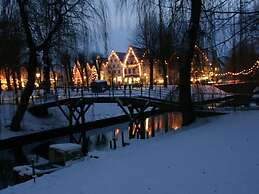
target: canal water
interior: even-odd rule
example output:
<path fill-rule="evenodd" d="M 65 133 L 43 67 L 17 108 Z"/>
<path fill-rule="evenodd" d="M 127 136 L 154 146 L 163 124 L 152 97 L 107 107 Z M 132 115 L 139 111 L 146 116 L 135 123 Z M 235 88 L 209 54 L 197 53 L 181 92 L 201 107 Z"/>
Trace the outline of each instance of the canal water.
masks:
<path fill-rule="evenodd" d="M 156 136 L 160 136 L 166 133 L 175 133 L 180 131 L 182 126 L 182 117 L 181 113 L 175 112 L 170 112 L 152 116 L 147 118 L 136 120 L 134 123 L 128 122 L 111 126 L 103 128 L 92 130 L 86 133 L 87 139 L 87 149 L 90 156 L 92 151 L 98 150 L 103 151 L 111 149 L 117 149 L 124 146 L 129 145 L 130 147 L 131 139 L 146 139 L 151 138 Z M 10 185 L 15 185 L 15 178 L 13 174 L 12 167 L 23 164 L 20 157 L 19 153 L 14 154 L 14 150 L 6 150 L 0 152 L 0 190 Z M 23 147 L 23 152 L 27 155 L 36 154 L 41 156 L 47 158 L 48 152 L 48 145 L 56 143 L 64 143 L 69 142 L 69 137 L 62 137 L 43 142 L 39 142 L 35 144 L 27 145 Z"/>

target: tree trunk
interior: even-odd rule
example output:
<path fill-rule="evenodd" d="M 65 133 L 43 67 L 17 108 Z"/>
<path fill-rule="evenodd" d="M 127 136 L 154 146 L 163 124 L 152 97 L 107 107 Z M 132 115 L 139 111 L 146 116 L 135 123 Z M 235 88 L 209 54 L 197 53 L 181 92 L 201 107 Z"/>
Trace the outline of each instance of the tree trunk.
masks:
<path fill-rule="evenodd" d="M 154 79 L 154 60 L 152 56 L 149 57 L 150 69 L 150 82 L 149 80 L 150 84 L 150 89 L 153 89 Z"/>
<path fill-rule="evenodd" d="M 162 61 L 163 73 L 163 83 L 164 87 L 167 87 L 168 85 L 167 68 L 167 65 L 165 61 Z"/>
<path fill-rule="evenodd" d="M 53 64 L 49 64 L 51 65 L 51 69 L 54 79 L 54 86 L 55 94 L 57 94 L 57 75 L 54 69 L 54 68 Z"/>
<path fill-rule="evenodd" d="M 85 64 L 84 66 L 86 79 L 86 85 L 88 89 L 89 87 L 89 80 L 88 71 L 88 67 L 87 66 L 89 65 Z"/>
<path fill-rule="evenodd" d="M 37 63 L 37 55 L 36 50 L 30 52 L 30 56 L 28 70 L 28 80 L 25 87 L 24 91 L 22 93 L 19 105 L 18 106 L 15 114 L 12 120 L 11 125 L 11 130 L 15 131 L 19 131 L 21 129 L 21 125 L 20 125 L 28 106 L 30 97 L 32 94 L 34 89 L 36 69 Z"/>
<path fill-rule="evenodd" d="M 20 103 L 18 101 L 18 92 L 16 80 L 16 75 L 15 70 L 12 70 L 12 77 L 14 89 L 15 97 L 16 104 Z"/>
<path fill-rule="evenodd" d="M 44 66 L 43 70 L 44 78 L 44 85 L 43 83 L 44 93 L 46 94 L 50 94 L 50 89 L 51 85 L 50 80 L 50 68 L 51 64 L 49 56 L 49 49 L 47 48 L 46 47 L 43 51 L 43 58 Z"/>
<path fill-rule="evenodd" d="M 71 65 L 69 62 L 67 65 L 68 70 L 67 68 L 68 78 L 69 83 L 68 81 L 69 84 L 69 87 L 72 87 L 74 85 L 73 81 L 72 77 L 73 78 L 72 70 Z"/>
<path fill-rule="evenodd" d="M 159 13 L 159 42 L 160 58 L 160 65 L 162 65 L 163 73 L 163 83 L 164 87 L 167 87 L 167 69 L 165 61 L 165 39 L 164 41 L 165 37 L 164 30 L 163 13 L 162 4 L 162 0 L 160 0 L 158 1 Z"/>
<path fill-rule="evenodd" d="M 69 92 L 67 93 L 69 93 L 70 89 L 70 82 L 69 75 L 69 71 L 68 67 L 69 69 L 68 65 L 69 67 L 68 63 L 64 63 L 65 76 L 66 80 L 66 84 L 65 88 L 66 92 L 65 93 Z"/>
<path fill-rule="evenodd" d="M 99 81 L 101 78 L 101 76 L 100 65 L 99 68 L 97 70 L 97 77 Z"/>
<path fill-rule="evenodd" d="M 7 66 L 5 69 L 5 74 L 7 85 L 7 89 L 9 92 L 12 88 L 11 85 L 10 74 L 10 70 Z"/>
<path fill-rule="evenodd" d="M 82 82 L 82 86 L 84 87 L 85 86 L 84 75 L 84 69 L 83 64 L 82 66 L 80 62 L 79 61 L 80 66 L 79 73 L 80 71 L 80 75 Z M 77 61 L 74 62 L 77 63 Z"/>
<path fill-rule="evenodd" d="M 22 85 L 21 76 L 21 70 L 19 67 L 17 70 L 17 76 L 19 89 L 22 89 Z"/>
<path fill-rule="evenodd" d="M 192 6 L 190 23 L 189 28 L 185 37 L 183 41 L 183 47 L 180 56 L 180 70 L 179 96 L 180 104 L 182 109 L 183 119 L 183 125 L 187 125 L 191 123 L 195 120 L 195 116 L 192 103 L 191 94 L 191 64 L 193 57 L 195 45 L 197 38 L 198 34 L 200 17 L 201 11 L 201 0 L 192 0 Z"/>
<path fill-rule="evenodd" d="M 29 54 L 30 54 L 28 66 L 28 80 L 25 87 L 24 91 L 22 93 L 19 105 L 18 106 L 15 114 L 12 119 L 10 128 L 14 131 L 17 131 L 21 129 L 21 125 L 20 125 L 28 106 L 30 97 L 32 95 L 34 88 L 35 80 L 36 68 L 38 64 L 37 63 L 37 52 L 30 27 L 28 13 L 26 8 L 27 6 L 27 1 L 17 0 L 17 2 L 19 6 L 20 15 L 22 24 L 26 37 L 27 42 L 29 49 Z"/>

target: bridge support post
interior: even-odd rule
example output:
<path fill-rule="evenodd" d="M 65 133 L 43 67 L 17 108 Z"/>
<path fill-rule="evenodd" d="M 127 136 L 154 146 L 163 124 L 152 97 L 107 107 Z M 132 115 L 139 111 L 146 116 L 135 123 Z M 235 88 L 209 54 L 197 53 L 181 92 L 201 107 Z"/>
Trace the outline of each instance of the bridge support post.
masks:
<path fill-rule="evenodd" d="M 139 129 L 140 133 L 140 137 L 141 139 L 145 139 L 145 121 L 146 120 L 142 119 L 140 121 L 140 131 Z"/>
<path fill-rule="evenodd" d="M 88 111 L 92 104 L 91 103 L 87 104 L 87 107 L 82 101 L 78 101 L 80 102 L 66 104 L 68 110 L 68 114 L 59 104 L 58 106 L 61 111 L 67 119 L 70 132 L 69 133 L 69 140 L 72 144 L 74 142 L 83 144 L 82 145 L 82 150 L 85 155 L 87 152 L 87 145 L 86 134 L 85 130 L 82 130 L 80 133 L 80 137 L 78 141 L 74 135 L 73 128 L 74 127 L 85 123 L 85 115 L 87 111 Z"/>
<path fill-rule="evenodd" d="M 70 144 L 71 143 L 73 143 L 73 135 L 72 131 L 73 123 L 73 111 L 71 106 L 69 105 L 68 107 L 69 113 L 68 117 L 69 121 L 68 119 L 69 123 L 69 130 L 71 130 L 69 137 Z"/>
<path fill-rule="evenodd" d="M 86 132 L 84 129 L 81 133 L 82 143 L 82 151 L 85 156 L 88 152 L 87 144 L 86 139 Z M 85 109 L 84 111 L 85 106 L 83 104 L 82 106 L 81 104 L 80 109 L 81 123 L 84 124 L 85 122 Z"/>
<path fill-rule="evenodd" d="M 27 159 L 23 151 L 23 147 L 22 146 L 18 146 L 14 148 L 13 149 L 14 156 L 15 162 L 16 163 L 21 164 L 25 164 L 29 162 L 28 160 L 27 162 Z"/>
<path fill-rule="evenodd" d="M 133 139 L 135 136 L 134 129 L 134 125 L 132 119 L 129 124 L 129 139 Z"/>

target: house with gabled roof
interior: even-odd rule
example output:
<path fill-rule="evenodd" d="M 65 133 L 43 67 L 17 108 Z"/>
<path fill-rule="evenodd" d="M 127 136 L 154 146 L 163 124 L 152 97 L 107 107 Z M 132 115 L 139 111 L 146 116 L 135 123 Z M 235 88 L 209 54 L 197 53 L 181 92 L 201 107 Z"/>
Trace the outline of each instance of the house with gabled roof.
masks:
<path fill-rule="evenodd" d="M 127 84 L 144 83 L 148 83 L 149 77 L 149 63 L 147 59 L 145 57 L 146 54 L 145 49 L 129 46 L 127 52 L 125 53 L 112 51 L 108 58 L 106 63 L 105 66 L 106 66 L 108 70 L 107 71 L 109 75 L 109 80 L 107 80 L 111 83 L 112 82 L 118 84 Z"/>
<path fill-rule="evenodd" d="M 123 83 L 123 67 L 122 58 L 120 58 L 122 55 L 120 52 L 119 55 L 114 51 L 112 51 L 108 58 L 107 65 L 108 72 L 109 76 L 109 80 L 108 80 L 111 84 L 112 82 L 119 83 Z"/>

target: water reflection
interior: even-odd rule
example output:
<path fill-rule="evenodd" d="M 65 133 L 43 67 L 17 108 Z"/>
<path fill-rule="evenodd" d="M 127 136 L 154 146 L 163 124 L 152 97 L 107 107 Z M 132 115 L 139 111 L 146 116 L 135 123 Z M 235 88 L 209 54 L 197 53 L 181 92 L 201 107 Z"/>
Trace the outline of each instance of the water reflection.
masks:
<path fill-rule="evenodd" d="M 172 113 L 166 113 L 141 119 L 137 119 L 132 122 L 125 124 L 119 126 L 109 127 L 109 130 L 87 135 L 88 144 L 87 149 L 89 151 L 97 150 L 114 149 L 114 147 L 120 147 L 124 146 L 128 144 L 130 139 L 146 139 L 157 136 L 169 132 L 175 132 L 181 129 L 182 125 L 182 114 L 177 112 Z M 101 129 L 97 130 L 101 131 Z"/>
<path fill-rule="evenodd" d="M 151 137 L 153 137 L 157 134 L 165 133 L 169 131 L 175 131 L 179 130 L 182 126 L 182 115 L 183 114 L 175 112 L 177 113 L 166 113 L 159 115 L 150 117 L 143 120 L 135 120 L 135 122 L 134 123 L 130 123 L 128 128 L 129 136 L 130 139 L 135 138 L 139 138 L 143 139 Z"/>

